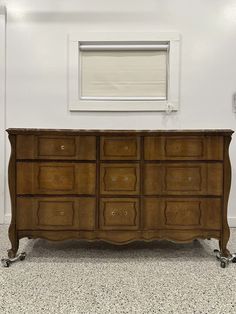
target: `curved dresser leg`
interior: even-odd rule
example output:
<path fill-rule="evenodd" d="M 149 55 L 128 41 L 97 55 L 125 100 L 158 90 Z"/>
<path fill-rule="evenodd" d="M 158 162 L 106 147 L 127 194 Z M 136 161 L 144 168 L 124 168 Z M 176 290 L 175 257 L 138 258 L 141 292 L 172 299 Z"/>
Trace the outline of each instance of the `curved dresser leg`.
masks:
<path fill-rule="evenodd" d="M 26 253 L 24 252 L 17 254 L 17 253 L 19 246 L 19 240 L 16 234 L 15 229 L 13 225 L 10 225 L 9 230 L 9 237 L 11 244 L 11 249 L 8 250 L 8 258 L 3 258 L 1 259 L 1 263 L 3 267 L 8 267 L 14 262 L 18 260 L 24 261 L 23 260 L 25 259 L 26 255 Z"/>
<path fill-rule="evenodd" d="M 10 225 L 8 235 L 9 233 L 9 239 L 11 243 L 11 249 L 8 250 L 8 256 L 9 258 L 13 258 L 16 257 L 17 252 L 19 247 L 19 240 L 16 233 L 15 228 L 13 225 Z"/>
<path fill-rule="evenodd" d="M 11 263 L 12 263 L 17 260 L 24 260 L 26 255 L 25 253 L 21 253 L 17 255 L 17 253 L 19 246 L 19 239 L 17 235 L 16 224 L 16 184 L 15 180 L 16 176 L 16 136 L 13 134 L 9 134 L 9 138 L 11 146 L 11 154 L 9 162 L 8 171 L 8 179 L 9 187 L 11 202 L 12 215 L 11 219 L 11 223 L 8 231 L 9 239 L 11 243 L 11 249 L 8 250 L 8 258 L 4 258 L 0 261 L 4 267 L 9 267 Z"/>
<path fill-rule="evenodd" d="M 229 228 L 226 233 L 225 231 L 222 237 L 220 241 L 219 239 L 219 246 L 221 255 L 225 257 L 229 257 L 230 255 L 230 253 L 228 249 L 227 248 L 228 240 L 229 242 L 230 233 Z"/>
<path fill-rule="evenodd" d="M 220 250 L 214 250 L 215 254 L 216 252 L 216 257 L 220 262 L 221 267 L 224 268 L 230 263 L 228 262 L 236 262 L 236 259 L 235 254 L 230 254 L 229 249 L 228 251 L 227 246 L 230 236 L 230 230 L 228 225 L 227 214 L 228 201 L 229 197 L 231 182 L 231 167 L 229 155 L 229 147 L 231 140 L 231 135 L 229 136 L 229 135 L 224 137 L 224 147 L 223 152 L 224 156 L 223 173 L 224 187 L 223 192 L 222 221 L 222 225 L 221 236 L 219 242 L 219 246 Z"/>

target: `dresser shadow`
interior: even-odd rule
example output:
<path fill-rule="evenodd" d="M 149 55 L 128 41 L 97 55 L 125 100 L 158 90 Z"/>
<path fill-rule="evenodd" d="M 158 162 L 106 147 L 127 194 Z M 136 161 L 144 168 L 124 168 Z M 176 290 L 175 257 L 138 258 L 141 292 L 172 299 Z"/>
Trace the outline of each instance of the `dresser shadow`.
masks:
<path fill-rule="evenodd" d="M 85 262 L 96 263 L 124 263 L 133 262 L 142 263 L 153 262 L 154 259 L 157 263 L 161 261 L 163 262 L 167 259 L 173 261 L 194 261 L 199 262 L 199 259 L 212 260 L 213 254 L 213 249 L 217 247 L 217 241 L 195 240 L 189 243 L 176 243 L 164 240 L 162 241 L 155 241 L 149 242 L 137 241 L 120 246 L 115 245 L 101 241 L 89 242 L 86 241 L 68 240 L 61 242 L 55 242 L 42 239 L 37 239 L 35 240 L 29 240 L 21 247 L 21 251 L 25 251 L 27 254 L 26 261 L 30 262 L 61 263 L 81 263 Z"/>

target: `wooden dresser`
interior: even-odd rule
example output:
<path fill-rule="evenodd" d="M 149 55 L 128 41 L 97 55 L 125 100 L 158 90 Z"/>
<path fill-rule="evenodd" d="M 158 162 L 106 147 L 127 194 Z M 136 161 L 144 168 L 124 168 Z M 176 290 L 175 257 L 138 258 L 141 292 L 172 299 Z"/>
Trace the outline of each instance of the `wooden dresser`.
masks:
<path fill-rule="evenodd" d="M 123 244 L 136 240 L 166 239 L 181 242 L 191 241 L 196 238 L 215 238 L 219 240 L 220 250 L 223 255 L 228 256 L 227 243 L 230 235 L 227 219 L 227 205 L 230 188 L 231 174 L 228 151 L 232 133 L 230 130 L 127 131 L 32 129 L 8 129 L 11 146 L 11 155 L 9 165 L 9 184 L 12 208 L 12 219 L 9 231 L 9 236 L 12 247 L 8 252 L 9 257 L 16 256 L 20 239 L 24 237 L 54 240 L 77 239 L 102 240 L 117 244 Z"/>

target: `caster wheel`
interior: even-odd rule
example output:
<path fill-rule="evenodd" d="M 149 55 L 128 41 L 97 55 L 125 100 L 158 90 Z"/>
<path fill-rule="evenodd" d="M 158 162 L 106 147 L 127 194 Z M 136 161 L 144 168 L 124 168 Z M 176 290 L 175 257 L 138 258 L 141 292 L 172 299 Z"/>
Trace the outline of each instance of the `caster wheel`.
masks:
<path fill-rule="evenodd" d="M 215 249 L 214 252 L 217 260 L 220 260 L 220 254 L 219 250 Z"/>
<path fill-rule="evenodd" d="M 216 253 L 218 253 L 220 251 L 216 249 L 215 248 L 213 252 Z"/>
<path fill-rule="evenodd" d="M 222 260 L 220 264 L 221 268 L 225 268 L 226 266 L 226 262 L 223 261 Z"/>
<path fill-rule="evenodd" d="M 232 259 L 232 263 L 236 263 L 236 256 Z"/>
<path fill-rule="evenodd" d="M 9 267 L 10 265 L 10 261 L 5 259 L 2 259 L 1 262 L 3 267 Z"/>
<path fill-rule="evenodd" d="M 21 253 L 20 258 L 19 256 L 20 261 L 21 261 L 25 260 L 26 256 L 26 253 Z"/>

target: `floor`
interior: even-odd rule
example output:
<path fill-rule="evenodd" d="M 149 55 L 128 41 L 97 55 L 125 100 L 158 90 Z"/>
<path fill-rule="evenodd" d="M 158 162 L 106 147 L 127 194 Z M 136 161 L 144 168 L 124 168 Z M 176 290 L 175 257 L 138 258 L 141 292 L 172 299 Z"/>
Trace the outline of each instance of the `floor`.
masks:
<path fill-rule="evenodd" d="M 228 268 L 221 269 L 213 254 L 213 249 L 219 247 L 216 240 L 201 240 L 186 244 L 177 244 L 165 241 L 160 242 L 144 243 L 139 242 L 119 247 L 104 243 L 88 243 L 80 241 L 67 241 L 59 243 L 42 240 L 35 240 L 21 239 L 20 244 L 20 251 L 26 251 L 27 256 L 25 261 L 15 263 L 8 268 L 0 267 L 0 313 L 31 313 L 64 313 L 102 314 L 111 313 L 173 313 L 178 314 L 199 313 L 228 314 L 236 312 L 236 264 L 230 264 Z M 9 246 L 7 235 L 7 226 L 0 225 L 0 256 L 6 256 L 6 250 Z M 232 252 L 236 252 L 236 229 L 231 229 L 231 240 L 228 247 Z"/>

